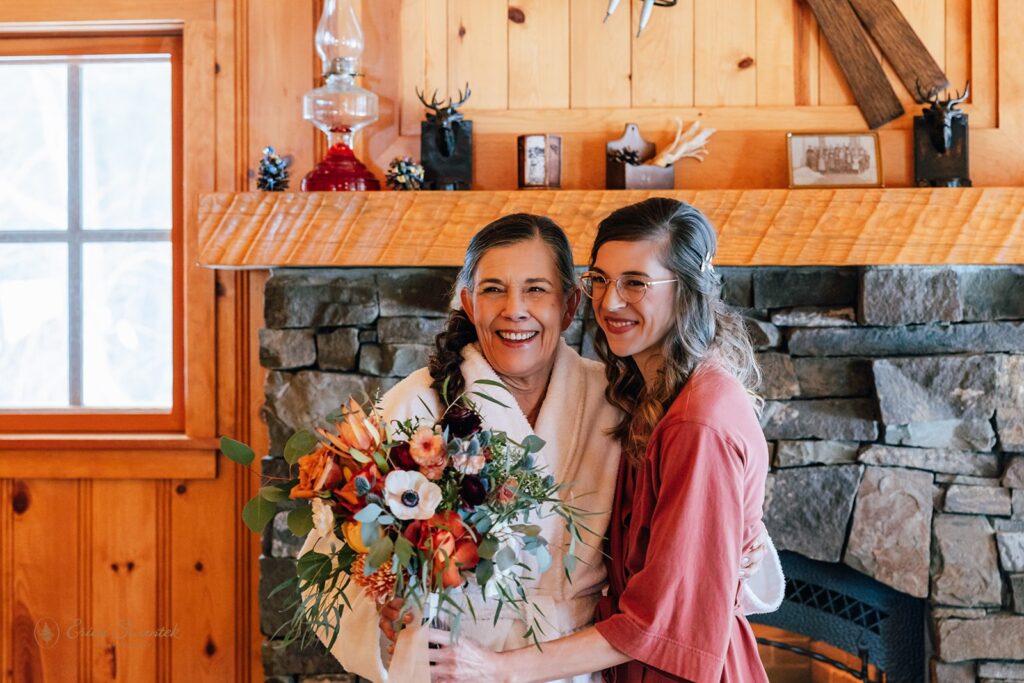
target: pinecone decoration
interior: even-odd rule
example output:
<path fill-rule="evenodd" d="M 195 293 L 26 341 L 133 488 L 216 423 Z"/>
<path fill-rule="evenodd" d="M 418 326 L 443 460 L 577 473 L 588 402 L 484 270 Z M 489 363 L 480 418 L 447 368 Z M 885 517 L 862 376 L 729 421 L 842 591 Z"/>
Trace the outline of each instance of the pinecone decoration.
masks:
<path fill-rule="evenodd" d="M 273 147 L 268 147 L 263 148 L 263 156 L 260 161 L 257 184 L 258 190 L 274 192 L 283 191 L 288 188 L 289 176 L 287 168 L 290 163 L 290 159 L 283 159 L 277 155 Z"/>
<path fill-rule="evenodd" d="M 636 166 L 641 164 L 638 151 L 630 148 L 626 148 L 624 149 L 611 151 L 607 153 L 609 160 L 615 161 L 626 164 Z"/>
<path fill-rule="evenodd" d="M 396 157 L 391 161 L 385 174 L 387 186 L 394 190 L 418 190 L 422 188 L 424 180 L 424 169 L 422 165 L 413 161 L 412 157 Z"/>

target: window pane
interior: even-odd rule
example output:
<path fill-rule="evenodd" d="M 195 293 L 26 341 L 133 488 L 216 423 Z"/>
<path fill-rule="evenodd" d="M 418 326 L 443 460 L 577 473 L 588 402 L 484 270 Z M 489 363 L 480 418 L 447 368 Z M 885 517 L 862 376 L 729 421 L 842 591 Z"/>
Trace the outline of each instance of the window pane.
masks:
<path fill-rule="evenodd" d="M 172 403 L 172 281 L 170 242 L 153 243 L 93 243 L 84 245 L 83 264 L 83 362 L 83 404 L 89 407 L 170 408 Z"/>
<path fill-rule="evenodd" d="M 0 378 L 0 408 L 22 407 L 41 408 L 66 407 L 69 402 L 69 387 L 67 246 L 62 244 L 0 244 Z"/>
<path fill-rule="evenodd" d="M 83 197 L 84 227 L 88 229 L 171 229 L 172 185 L 171 68 L 169 55 L 153 55 L 159 62 L 148 61 L 133 63 L 92 63 L 82 65 L 83 141 Z"/>
<path fill-rule="evenodd" d="M 19 63 L 12 59 L 0 59 L 0 138 L 5 159 L 0 186 L 0 230 L 62 230 L 67 228 L 68 208 L 68 175 L 67 66 L 60 64 Z"/>

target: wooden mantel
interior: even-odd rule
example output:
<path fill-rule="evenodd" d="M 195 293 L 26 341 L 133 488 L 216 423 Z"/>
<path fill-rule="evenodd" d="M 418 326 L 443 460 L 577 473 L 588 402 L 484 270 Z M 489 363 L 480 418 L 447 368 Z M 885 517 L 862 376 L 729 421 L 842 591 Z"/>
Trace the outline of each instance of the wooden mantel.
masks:
<path fill-rule="evenodd" d="M 459 266 L 470 237 L 490 220 L 515 211 L 548 215 L 565 229 L 574 247 L 577 263 L 585 263 L 598 221 L 614 209 L 653 196 L 666 196 L 693 203 L 707 214 L 719 232 L 720 243 L 716 263 L 727 265 L 1024 264 L 1024 188 L 657 191 L 513 191 L 309 193 L 218 193 L 201 196 L 198 212 L 199 263 L 206 266 L 228 268 L 394 266 Z"/>

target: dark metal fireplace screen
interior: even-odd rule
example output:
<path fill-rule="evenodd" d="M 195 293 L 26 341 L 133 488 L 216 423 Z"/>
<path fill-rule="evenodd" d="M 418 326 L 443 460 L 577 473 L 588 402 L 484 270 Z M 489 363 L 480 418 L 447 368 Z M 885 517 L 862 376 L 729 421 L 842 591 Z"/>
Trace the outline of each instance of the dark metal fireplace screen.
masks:
<path fill-rule="evenodd" d="M 888 683 L 918 683 L 926 678 L 925 649 L 926 621 L 925 601 L 899 592 L 842 565 L 814 561 L 794 553 L 784 552 L 780 554 L 787 580 L 785 600 L 777 613 L 750 616 L 750 621 L 783 629 L 821 641 L 860 657 L 865 664 L 863 672 L 854 672 L 844 667 L 838 667 L 865 680 L 867 664 L 873 665 L 886 674 Z"/>

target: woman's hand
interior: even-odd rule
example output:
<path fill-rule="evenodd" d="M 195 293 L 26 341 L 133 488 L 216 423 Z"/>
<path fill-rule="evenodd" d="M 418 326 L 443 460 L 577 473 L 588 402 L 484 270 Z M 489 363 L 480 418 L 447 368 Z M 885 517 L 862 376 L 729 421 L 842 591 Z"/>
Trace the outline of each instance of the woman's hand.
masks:
<path fill-rule="evenodd" d="M 406 611 L 403 616 L 402 609 L 405 603 L 399 598 L 395 598 L 381 608 L 379 619 L 379 627 L 391 644 L 388 649 L 392 652 L 400 630 L 411 623 L 414 617 L 411 611 Z"/>
<path fill-rule="evenodd" d="M 767 545 L 768 533 L 762 522 L 761 525 L 761 531 L 757 538 L 745 550 L 741 558 L 739 575 L 741 582 L 748 579 L 759 571 L 767 552 Z"/>
<path fill-rule="evenodd" d="M 499 683 L 511 681 L 511 674 L 501 666 L 501 655 L 484 648 L 470 638 L 461 636 L 452 644 L 450 632 L 432 628 L 429 632 L 429 643 L 437 649 L 429 649 L 429 657 L 431 665 L 431 680 L 435 683 L 479 683 L 483 681 Z"/>

